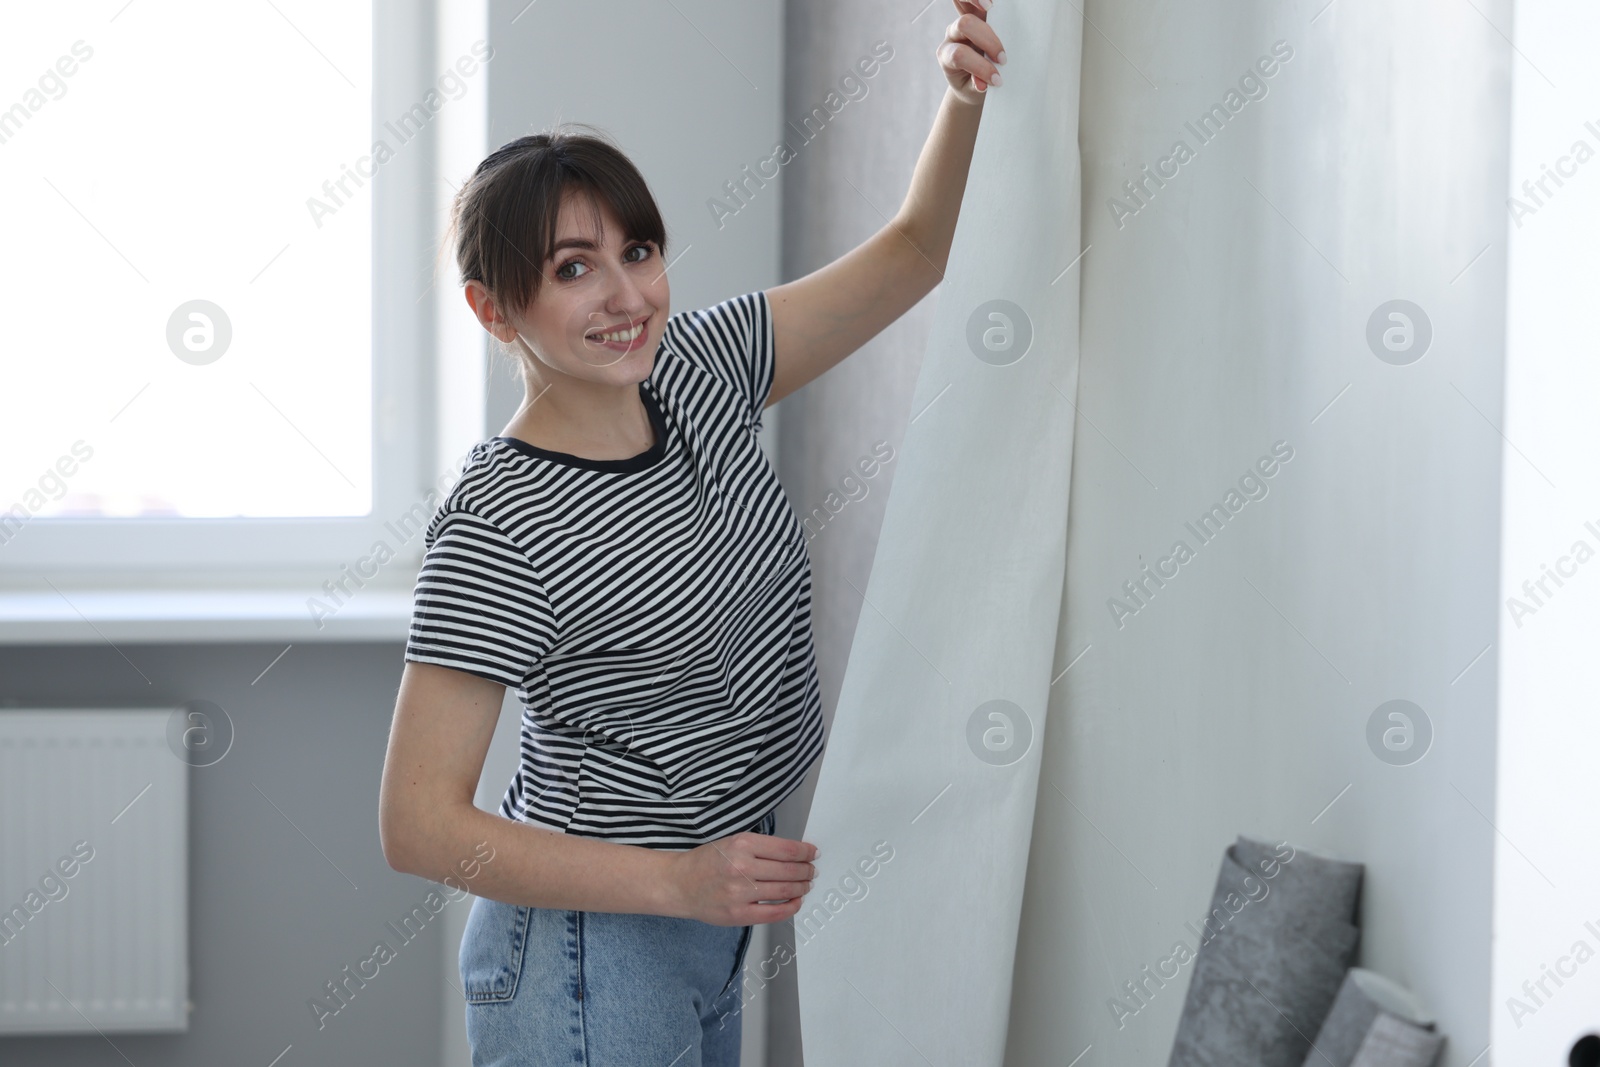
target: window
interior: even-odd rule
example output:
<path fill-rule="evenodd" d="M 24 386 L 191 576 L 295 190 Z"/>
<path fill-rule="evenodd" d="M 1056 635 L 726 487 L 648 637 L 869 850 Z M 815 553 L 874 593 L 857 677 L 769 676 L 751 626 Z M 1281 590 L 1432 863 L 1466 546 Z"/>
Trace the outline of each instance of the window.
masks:
<path fill-rule="evenodd" d="M 0 571 L 86 572 L 328 567 L 364 554 L 394 518 L 416 514 L 432 430 L 419 386 L 430 357 L 436 215 L 433 188 L 437 73 L 419 5 L 287 0 L 250 4 L 113 3 L 27 6 L 12 12 L 0 44 L 0 69 L 22 74 L 0 86 L 0 180 L 8 235 L 0 282 L 8 312 L 0 326 Z"/>

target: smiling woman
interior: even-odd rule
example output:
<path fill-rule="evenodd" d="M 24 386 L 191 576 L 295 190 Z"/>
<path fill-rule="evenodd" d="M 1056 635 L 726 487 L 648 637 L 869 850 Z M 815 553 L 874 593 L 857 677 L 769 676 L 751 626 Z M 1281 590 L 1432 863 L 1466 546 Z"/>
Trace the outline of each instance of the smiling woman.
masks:
<path fill-rule="evenodd" d="M 469 841 L 487 840 L 505 860 L 482 874 L 460 951 L 473 1062 L 526 1062 L 527 1049 L 594 1064 L 692 1061 L 720 1067 L 738 1064 L 741 972 L 753 925 L 795 917 L 815 877 L 813 845 L 774 835 L 776 806 L 796 790 L 822 751 L 823 722 L 811 623 L 811 573 L 804 532 L 758 439 L 764 409 L 856 350 L 930 291 L 947 256 L 984 95 L 972 79 L 997 84 L 998 40 L 977 14 L 963 13 L 938 53 L 951 84 L 899 217 L 835 263 L 780 287 L 742 293 L 705 308 L 671 313 L 665 225 L 644 178 L 621 151 L 603 137 L 567 128 L 516 139 L 486 157 L 456 195 L 451 229 L 467 302 L 486 331 L 518 358 L 526 397 L 501 434 L 476 445 L 428 527 L 379 805 L 384 854 L 394 868 L 436 879 Z M 523 708 L 519 765 L 494 816 L 472 804 L 506 687 L 515 688 Z"/>
<path fill-rule="evenodd" d="M 792 916 L 809 886 L 811 846 L 773 836 L 773 808 L 795 789 L 821 749 L 822 724 L 810 630 L 810 571 L 799 526 L 756 437 L 774 377 L 772 317 L 763 292 L 746 293 L 705 309 L 670 314 L 665 227 L 641 175 L 603 138 L 564 129 L 512 142 L 486 158 L 456 197 L 453 232 L 466 298 L 482 325 L 519 360 L 527 398 L 501 434 L 472 448 L 457 483 L 429 523 L 380 805 L 382 843 L 392 866 L 433 877 L 465 841 L 489 839 L 507 862 L 483 874 L 461 949 L 461 978 L 474 1057 L 500 1063 L 571 1040 L 570 1014 L 582 1006 L 581 1055 L 589 1062 L 670 1061 L 692 1043 L 708 1065 L 736 1056 L 740 1030 L 723 1024 L 739 1003 L 733 984 L 754 924 Z M 499 688 L 515 687 L 523 705 L 521 763 L 494 818 L 471 803 L 500 704 Z M 640 1002 L 674 1007 L 673 1013 L 640 1018 Z M 578 946 L 582 969 L 567 974 L 568 946 Z"/>

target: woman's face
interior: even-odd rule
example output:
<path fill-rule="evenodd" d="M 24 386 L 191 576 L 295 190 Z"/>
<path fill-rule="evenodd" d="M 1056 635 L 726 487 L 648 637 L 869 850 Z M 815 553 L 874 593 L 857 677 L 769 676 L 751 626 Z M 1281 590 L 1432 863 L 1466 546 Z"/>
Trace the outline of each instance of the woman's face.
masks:
<path fill-rule="evenodd" d="M 669 311 L 669 284 L 659 250 L 653 243 L 628 240 L 610 206 L 596 199 L 603 223 L 596 232 L 587 197 L 564 196 L 553 255 L 541 267 L 543 278 L 538 296 L 522 314 L 512 314 L 489 328 L 502 340 L 523 349 L 522 354 L 555 371 L 586 380 L 621 385 L 637 383 L 649 376 Z"/>

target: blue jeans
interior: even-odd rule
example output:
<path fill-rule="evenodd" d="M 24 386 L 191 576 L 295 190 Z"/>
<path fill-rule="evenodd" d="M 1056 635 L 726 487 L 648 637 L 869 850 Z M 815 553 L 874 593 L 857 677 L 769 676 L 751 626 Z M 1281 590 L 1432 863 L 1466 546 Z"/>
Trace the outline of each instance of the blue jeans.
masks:
<path fill-rule="evenodd" d="M 459 957 L 473 1067 L 739 1067 L 743 984 L 740 979 L 752 927 L 721 927 L 696 920 L 653 915 L 578 911 L 519 906 L 475 896 L 466 924 Z M 755 830 L 771 835 L 776 817 L 770 812 Z"/>

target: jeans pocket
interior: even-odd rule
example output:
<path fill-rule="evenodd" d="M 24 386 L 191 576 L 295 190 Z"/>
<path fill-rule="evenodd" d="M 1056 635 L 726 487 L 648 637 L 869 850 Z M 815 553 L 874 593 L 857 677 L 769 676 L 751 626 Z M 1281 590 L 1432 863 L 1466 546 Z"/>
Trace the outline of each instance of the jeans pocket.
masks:
<path fill-rule="evenodd" d="M 459 953 L 459 966 L 463 992 L 468 1003 L 489 1003 L 510 1001 L 515 995 L 521 974 L 528 933 L 530 908 L 475 896 L 467 921 Z"/>

